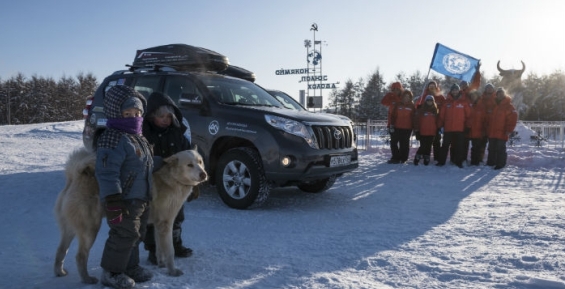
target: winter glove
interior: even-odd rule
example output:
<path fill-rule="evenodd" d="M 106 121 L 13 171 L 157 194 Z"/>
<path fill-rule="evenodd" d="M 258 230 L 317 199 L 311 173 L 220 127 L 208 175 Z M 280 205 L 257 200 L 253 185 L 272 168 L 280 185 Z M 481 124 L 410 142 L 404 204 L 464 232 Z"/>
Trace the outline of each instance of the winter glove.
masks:
<path fill-rule="evenodd" d="M 418 140 L 419 142 L 420 138 L 420 132 L 419 131 L 415 131 L 414 133 L 416 140 Z"/>
<path fill-rule="evenodd" d="M 115 194 L 105 197 L 105 209 L 107 220 L 110 224 L 117 224 L 121 223 L 123 215 L 128 215 L 129 213 L 125 206 L 124 202 L 122 198 L 121 194 Z"/>
<path fill-rule="evenodd" d="M 199 186 L 194 186 L 192 190 L 192 192 L 187 199 L 187 202 L 190 202 L 198 198 L 199 196 L 200 191 Z"/>
<path fill-rule="evenodd" d="M 390 125 L 389 130 L 389 132 L 390 134 L 394 133 L 395 130 L 393 125 Z"/>

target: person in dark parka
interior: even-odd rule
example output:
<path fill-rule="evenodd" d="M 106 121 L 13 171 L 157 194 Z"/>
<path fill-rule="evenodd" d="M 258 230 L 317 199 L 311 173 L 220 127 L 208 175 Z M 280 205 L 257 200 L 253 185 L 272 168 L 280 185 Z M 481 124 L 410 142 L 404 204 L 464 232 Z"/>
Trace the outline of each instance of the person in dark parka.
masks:
<path fill-rule="evenodd" d="M 143 122 L 143 134 L 153 147 L 156 166 L 157 169 L 162 160 L 180 151 L 191 149 L 191 144 L 185 135 L 188 129 L 186 125 L 182 123 L 182 113 L 170 97 L 162 93 L 154 92 L 149 96 L 147 106 L 147 112 Z M 175 219 L 173 225 L 173 240 L 175 256 L 180 257 L 188 257 L 193 254 L 191 249 L 183 246 L 182 241 L 182 224 L 184 220 L 184 206 L 182 206 Z M 149 251 L 148 261 L 154 264 L 157 263 L 155 252 L 156 248 L 154 232 L 154 228 L 152 224 L 147 227 L 147 233 L 144 241 L 145 245 L 145 249 Z M 188 202 L 198 197 L 198 190 L 196 188 L 190 196 Z"/>

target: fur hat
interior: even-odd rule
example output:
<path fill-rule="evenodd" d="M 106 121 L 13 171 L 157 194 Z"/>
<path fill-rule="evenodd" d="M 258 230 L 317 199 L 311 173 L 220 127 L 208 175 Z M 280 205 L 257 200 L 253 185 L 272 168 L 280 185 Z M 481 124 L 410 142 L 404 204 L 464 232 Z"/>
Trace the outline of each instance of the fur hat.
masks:
<path fill-rule="evenodd" d="M 392 82 L 391 89 L 392 90 L 396 89 L 403 90 L 402 84 L 399 82 L 394 82 L 393 84 Z"/>
<path fill-rule="evenodd" d="M 129 97 L 122 103 L 121 108 L 122 111 L 127 110 L 125 109 L 135 108 L 141 111 L 141 114 L 143 114 L 144 110 L 142 101 L 139 98 L 135 97 Z"/>

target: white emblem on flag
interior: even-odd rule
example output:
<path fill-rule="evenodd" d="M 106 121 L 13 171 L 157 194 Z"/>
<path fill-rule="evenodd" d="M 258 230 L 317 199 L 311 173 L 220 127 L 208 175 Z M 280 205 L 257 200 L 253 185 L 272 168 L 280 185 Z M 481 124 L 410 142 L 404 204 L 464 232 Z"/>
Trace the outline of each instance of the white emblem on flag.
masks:
<path fill-rule="evenodd" d="M 463 74 L 468 71 L 471 67 L 471 64 L 469 60 L 465 57 L 459 54 L 453 53 L 448 53 L 443 57 L 442 62 L 443 65 L 445 69 L 451 73 L 456 74 Z"/>

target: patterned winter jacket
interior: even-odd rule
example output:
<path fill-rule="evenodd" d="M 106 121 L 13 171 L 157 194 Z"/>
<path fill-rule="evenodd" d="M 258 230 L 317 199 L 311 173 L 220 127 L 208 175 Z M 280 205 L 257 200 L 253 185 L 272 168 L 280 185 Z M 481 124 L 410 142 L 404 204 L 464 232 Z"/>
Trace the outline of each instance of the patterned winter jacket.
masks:
<path fill-rule="evenodd" d="M 148 201 L 151 199 L 150 191 L 151 189 L 153 164 L 152 153 L 149 145 L 147 141 L 141 134 L 137 135 L 128 133 L 114 129 L 107 128 L 100 137 L 97 144 L 97 153 L 95 169 L 95 175 L 99 185 L 100 191 L 100 197 L 103 201 L 106 196 L 117 194 L 121 194 L 123 199 L 140 199 Z M 113 87 L 107 92 L 104 101 L 104 110 L 106 115 L 109 119 L 121 117 L 121 105 L 128 97 L 133 96 L 140 98 L 145 105 L 145 99 L 141 94 L 126 86 L 119 85 Z"/>
<path fill-rule="evenodd" d="M 469 121 L 471 113 L 471 109 L 469 105 L 468 101 L 461 96 L 457 99 L 453 99 L 450 93 L 447 99 L 440 109 L 439 115 L 437 124 L 438 128 L 444 127 L 444 132 L 464 132 L 465 128 L 470 127 Z"/>
<path fill-rule="evenodd" d="M 509 135 L 513 132 L 516 126 L 518 118 L 517 112 L 514 106 L 512 105 L 510 97 L 506 96 L 500 103 L 496 105 L 492 113 L 489 117 L 488 122 L 488 138 L 492 138 L 499 139 L 507 141 L 509 139 Z"/>
<path fill-rule="evenodd" d="M 438 112 L 436 107 L 424 104 L 424 105 L 417 109 L 414 118 L 414 130 L 419 132 L 421 136 L 435 136 L 437 132 L 437 122 Z"/>

